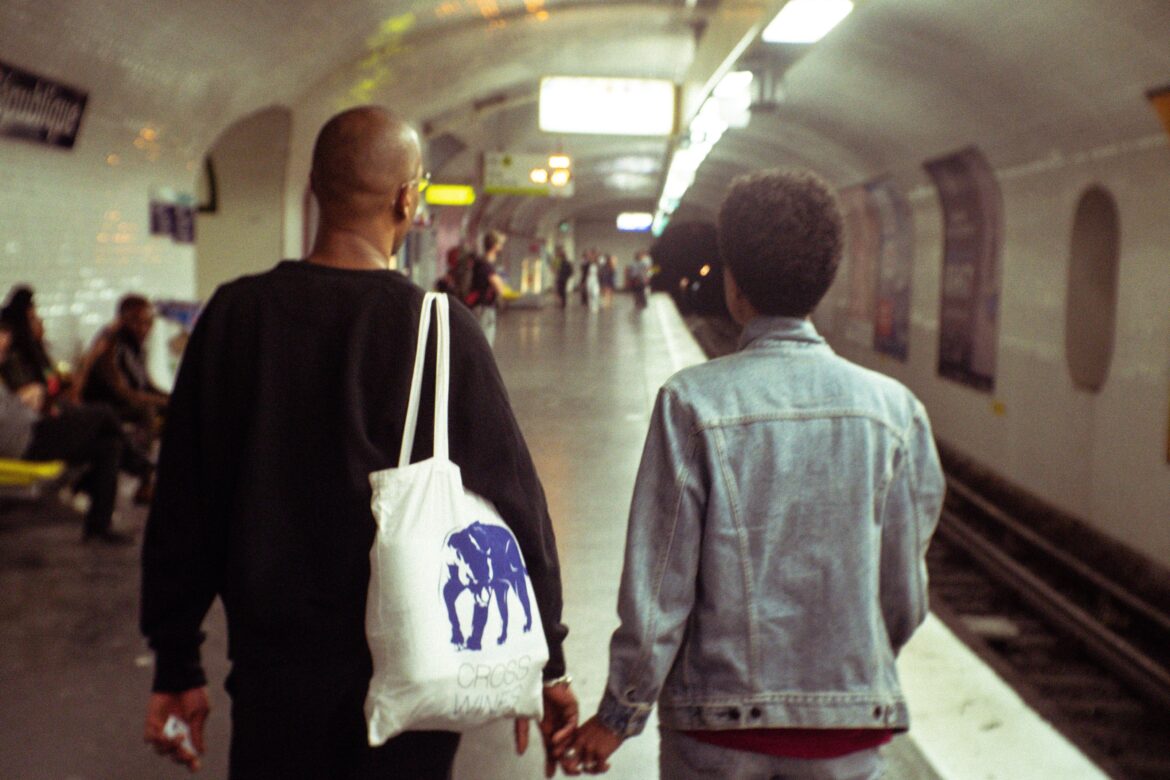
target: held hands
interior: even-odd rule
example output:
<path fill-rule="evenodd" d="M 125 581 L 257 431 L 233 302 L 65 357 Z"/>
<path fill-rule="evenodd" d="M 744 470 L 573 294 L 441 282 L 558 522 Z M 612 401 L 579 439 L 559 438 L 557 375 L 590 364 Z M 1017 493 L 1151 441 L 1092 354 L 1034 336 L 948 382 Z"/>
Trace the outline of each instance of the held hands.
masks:
<path fill-rule="evenodd" d="M 539 725 L 546 756 L 545 776 L 551 778 L 555 772 L 557 762 L 565 750 L 565 746 L 574 735 L 578 721 L 579 706 L 567 680 L 546 686 L 543 690 L 544 715 Z M 524 754 L 528 744 L 529 724 L 528 718 L 517 718 L 515 722 L 515 737 L 517 754 Z"/>
<path fill-rule="evenodd" d="M 546 753 L 545 777 L 552 778 L 558 764 L 567 775 L 575 776 L 582 773 L 601 774 L 609 770 L 608 758 L 621 744 L 624 739 L 604 725 L 596 716 L 578 729 L 578 703 L 566 680 L 544 688 L 544 717 L 539 725 Z M 528 744 L 529 722 L 523 717 L 515 720 L 515 735 L 517 754 L 524 754 Z"/>
<path fill-rule="evenodd" d="M 583 772 L 587 774 L 601 774 L 609 770 L 608 758 L 621 746 L 623 738 L 603 724 L 595 715 L 575 732 L 560 758 L 561 767 L 567 775 L 575 776 Z"/>
<path fill-rule="evenodd" d="M 203 727 L 210 710 L 206 686 L 176 693 L 158 692 L 151 694 L 145 721 L 144 738 L 160 755 L 168 756 L 175 762 L 185 766 L 192 772 L 198 771 L 200 767 L 200 756 L 204 751 Z M 194 755 L 184 747 L 182 735 L 167 736 L 164 731 L 167 720 L 173 715 L 183 721 L 190 727 L 190 738 L 195 750 Z"/>

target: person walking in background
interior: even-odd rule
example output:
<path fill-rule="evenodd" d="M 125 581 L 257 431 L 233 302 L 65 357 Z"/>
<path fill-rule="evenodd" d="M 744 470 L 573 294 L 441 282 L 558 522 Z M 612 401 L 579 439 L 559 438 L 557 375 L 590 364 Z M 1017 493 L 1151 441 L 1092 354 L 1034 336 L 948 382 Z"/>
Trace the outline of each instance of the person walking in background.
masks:
<path fill-rule="evenodd" d="M 744 328 L 738 352 L 683 370 L 668 380 L 657 397 L 632 500 L 618 609 L 622 623 L 611 640 L 609 677 L 597 715 L 581 727 L 560 757 L 567 773 L 600 773 L 623 740 L 641 733 L 656 702 L 661 730 L 660 774 L 669 779 L 779 777 L 791 780 L 876 780 L 884 771 L 878 747 L 909 726 L 907 705 L 899 688 L 895 657 L 927 614 L 925 552 L 941 511 L 944 482 L 925 409 L 903 384 L 837 357 L 807 318 L 831 285 L 841 254 L 842 220 L 828 185 L 811 174 L 770 171 L 734 179 L 718 215 L 728 310 Z"/>
<path fill-rule="evenodd" d="M 220 286 L 200 316 L 181 364 L 163 438 L 156 497 L 145 528 L 140 626 L 157 658 L 145 723 L 146 741 L 181 764 L 197 769 L 210 705 L 200 655 L 203 616 L 218 595 L 226 609 L 232 667 L 226 686 L 231 696 L 230 778 L 448 779 L 460 735 L 442 731 L 408 731 L 376 748 L 369 747 L 363 710 L 373 666 L 364 628 L 370 551 L 375 532 L 369 475 L 398 463 L 424 291 L 391 269 L 418 210 L 423 173 L 417 132 L 382 108 L 366 106 L 339 113 L 321 129 L 312 156 L 311 187 L 321 209 L 314 249 L 305 261 L 284 261 L 268 272 Z M 541 731 L 549 758 L 576 725 L 577 703 L 565 676 L 560 567 L 544 494 L 484 334 L 465 306 L 450 307 L 450 454 L 468 488 L 494 504 L 516 538 L 528 571 L 549 649 Z M 423 397 L 413 462 L 431 456 L 434 400 Z M 170 715 L 189 722 L 195 754 L 163 731 Z M 516 722 L 516 750 L 527 747 L 528 722 Z"/>
<path fill-rule="evenodd" d="M 573 274 L 573 267 L 563 247 L 558 246 L 556 252 L 555 287 L 560 308 L 564 309 L 567 304 L 568 286 Z"/>
<path fill-rule="evenodd" d="M 634 260 L 629 269 L 629 283 L 635 295 L 635 307 L 641 309 L 647 307 L 647 288 L 649 284 L 650 267 L 648 254 L 644 250 L 637 253 Z"/>
<path fill-rule="evenodd" d="M 591 267 L 595 261 L 595 250 L 587 250 L 583 255 L 579 267 L 578 290 L 582 306 L 588 306 L 589 302 L 587 288 L 587 281 Z"/>
<path fill-rule="evenodd" d="M 591 257 L 586 269 L 585 286 L 586 303 L 591 312 L 595 312 L 599 310 L 600 294 L 600 270 L 602 258 L 595 254 Z"/>
<path fill-rule="evenodd" d="M 496 264 L 507 239 L 501 231 L 491 230 L 483 238 L 484 251 L 482 256 L 476 258 L 472 271 L 470 290 L 463 302 L 472 310 L 482 329 L 489 345 L 493 345 L 497 329 L 498 309 L 498 301 L 509 295 L 509 289 L 498 272 Z"/>
<path fill-rule="evenodd" d="M 599 275 L 599 281 L 602 298 L 602 305 L 608 308 L 612 304 L 613 296 L 616 285 L 617 270 L 615 257 L 612 255 L 603 255 L 600 260 Z"/>

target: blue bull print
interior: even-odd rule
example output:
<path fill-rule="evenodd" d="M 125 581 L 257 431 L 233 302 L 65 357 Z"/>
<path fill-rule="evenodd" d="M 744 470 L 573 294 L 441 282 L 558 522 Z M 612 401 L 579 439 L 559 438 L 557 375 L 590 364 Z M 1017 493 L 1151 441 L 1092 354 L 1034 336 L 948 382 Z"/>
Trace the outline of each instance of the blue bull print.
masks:
<path fill-rule="evenodd" d="M 477 521 L 447 537 L 446 546 L 455 554 L 449 564 L 442 592 L 452 630 L 451 642 L 461 649 L 478 650 L 482 649 L 482 637 L 493 597 L 503 625 L 496 644 L 506 643 L 509 625 L 508 588 L 515 590 L 527 618 L 522 631 L 529 632 L 532 626 L 532 616 L 526 580 L 526 571 L 516 540 L 508 528 L 484 524 Z M 456 609 L 456 600 L 464 590 L 470 591 L 474 600 L 471 636 L 465 640 Z"/>

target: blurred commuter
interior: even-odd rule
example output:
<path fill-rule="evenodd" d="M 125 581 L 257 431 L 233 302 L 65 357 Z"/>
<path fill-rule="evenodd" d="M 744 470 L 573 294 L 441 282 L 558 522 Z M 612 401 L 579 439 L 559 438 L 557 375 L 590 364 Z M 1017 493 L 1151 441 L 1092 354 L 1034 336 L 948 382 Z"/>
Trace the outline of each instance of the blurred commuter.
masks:
<path fill-rule="evenodd" d="M 568 286 L 573 274 L 573 269 L 572 264 L 562 247 L 558 247 L 556 251 L 556 260 L 555 283 L 556 293 L 560 308 L 564 309 L 567 304 Z"/>
<path fill-rule="evenodd" d="M 15 390 L 31 384 L 39 385 L 43 390 L 44 408 L 39 411 L 46 411 L 56 406 L 59 401 L 76 401 L 69 378 L 57 370 L 48 353 L 44 340 L 44 324 L 37 311 L 32 288 L 21 285 L 13 288 L 0 314 L 0 319 L 9 325 L 11 334 L 11 346 L 6 360 L 0 370 L 0 375 L 7 386 Z"/>
<path fill-rule="evenodd" d="M 595 250 L 586 250 L 579 265 L 579 277 L 577 286 L 582 306 L 589 306 L 589 301 L 587 287 L 587 281 L 591 268 L 595 261 Z"/>
<path fill-rule="evenodd" d="M 119 464 L 122 453 L 123 434 L 116 416 L 107 408 L 99 406 L 68 407 L 46 411 L 44 386 L 32 381 L 16 392 L 0 382 L 0 457 L 38 461 L 61 460 L 84 470 L 77 487 L 89 494 L 90 500 L 83 527 L 83 541 L 122 545 L 134 543 L 133 537 L 112 529 L 112 517 L 116 501 Z M 10 321 L 0 318 L 0 364 L 8 360 L 13 333 Z"/>
<path fill-rule="evenodd" d="M 151 437 L 159 430 L 169 402 L 169 394 L 155 385 L 147 370 L 145 345 L 154 323 L 154 309 L 149 300 L 139 295 L 131 294 L 123 297 L 118 306 L 118 318 L 114 325 L 99 335 L 85 360 L 82 396 L 85 401 L 104 403 L 112 406 L 122 419 L 135 425 Z"/>
<path fill-rule="evenodd" d="M 613 296 L 616 285 L 617 270 L 616 261 L 613 255 L 603 255 L 600 260 L 599 269 L 598 273 L 602 299 L 602 303 L 606 308 L 612 305 Z"/>
<path fill-rule="evenodd" d="M 600 304 L 600 276 L 601 258 L 596 258 L 588 264 L 585 283 L 586 287 L 586 296 L 588 308 L 593 312 L 598 311 Z"/>
<path fill-rule="evenodd" d="M 476 259 L 472 270 L 470 289 L 463 300 L 475 315 L 483 331 L 489 345 L 493 345 L 497 329 L 498 301 L 509 295 L 509 290 L 497 270 L 498 257 L 504 246 L 506 238 L 502 231 L 490 230 L 483 238 L 484 254 Z"/>
<path fill-rule="evenodd" d="M 157 657 L 145 728 L 146 739 L 160 752 L 195 769 L 200 761 L 162 733 L 171 714 L 187 720 L 200 753 L 209 703 L 199 656 L 202 620 L 216 595 L 224 601 L 230 640 L 231 741 L 230 778 L 448 778 L 460 736 L 451 732 L 411 731 L 371 749 L 362 710 L 373 666 L 364 631 L 370 548 L 375 534 L 369 474 L 397 464 L 411 378 L 423 291 L 391 268 L 412 224 L 420 200 L 421 156 L 417 132 L 381 108 L 366 106 L 338 114 L 321 129 L 312 156 L 311 187 L 320 206 L 320 227 L 310 256 L 219 287 L 199 318 L 179 371 L 162 447 L 158 488 L 144 538 L 141 627 Z M 576 701 L 564 676 L 559 564 L 544 495 L 483 333 L 464 306 L 451 307 L 450 457 L 461 469 L 464 484 L 496 506 L 519 540 L 549 644 L 542 730 L 547 749 L 576 725 Z M 430 456 L 433 400 L 422 398 L 414 460 Z M 517 750 L 527 745 L 528 722 L 516 722 Z"/>
<path fill-rule="evenodd" d="M 683 370 L 666 382 L 657 399 L 632 501 L 619 606 L 621 625 L 611 641 L 609 678 L 598 714 L 580 729 L 561 758 L 567 773 L 602 772 L 622 740 L 640 733 L 657 701 L 661 728 L 660 772 L 663 779 L 781 777 L 791 780 L 873 780 L 884 773 L 879 747 L 910 724 L 893 659 L 927 614 L 925 551 L 940 512 L 944 483 L 925 410 L 905 386 L 836 356 L 807 318 L 832 283 L 841 252 L 841 218 L 828 186 L 810 174 L 772 171 L 735 179 L 718 215 L 729 311 L 744 327 L 740 352 Z"/>
<path fill-rule="evenodd" d="M 649 255 L 645 251 L 641 251 L 636 254 L 634 262 L 630 266 L 628 273 L 629 284 L 634 293 L 636 308 L 645 308 L 647 304 L 647 289 L 649 285 L 650 268 Z"/>

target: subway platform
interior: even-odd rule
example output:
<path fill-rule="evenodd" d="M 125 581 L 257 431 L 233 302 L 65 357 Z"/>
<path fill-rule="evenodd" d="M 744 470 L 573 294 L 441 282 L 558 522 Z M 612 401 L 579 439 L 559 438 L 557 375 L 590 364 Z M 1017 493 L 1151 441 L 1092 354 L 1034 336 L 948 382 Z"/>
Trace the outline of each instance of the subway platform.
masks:
<path fill-rule="evenodd" d="M 629 498 L 656 389 L 672 372 L 705 359 L 667 297 L 654 296 L 648 309 L 637 311 L 628 297 L 618 296 L 612 307 L 593 313 L 578 304 L 509 311 L 501 317 L 496 352 L 514 407 L 545 486 L 561 555 L 569 637 L 565 648 L 584 719 L 594 712 L 605 682 L 608 640 L 617 622 L 615 608 Z M 141 740 L 142 715 L 151 676 L 151 657 L 137 632 L 138 549 L 81 545 L 81 516 L 51 497 L 36 504 L 8 504 L 0 515 L 0 779 L 117 780 L 189 776 L 184 770 L 159 760 Z M 930 619 L 905 650 L 899 664 L 912 715 L 912 731 L 886 748 L 893 780 L 1089 780 L 1106 777 L 1036 715 L 940 623 Z M 543 777 L 537 744 L 522 759 L 513 756 L 510 725 L 500 723 L 465 735 L 454 774 L 460 780 Z M 223 615 L 216 606 L 208 618 L 204 656 L 214 696 L 202 777 L 224 778 L 229 728 Z M 656 720 L 645 733 L 624 745 L 613 757 L 609 778 L 644 780 L 657 776 Z M 146 512 L 130 507 L 129 492 L 121 498 L 116 526 L 140 534 Z"/>

